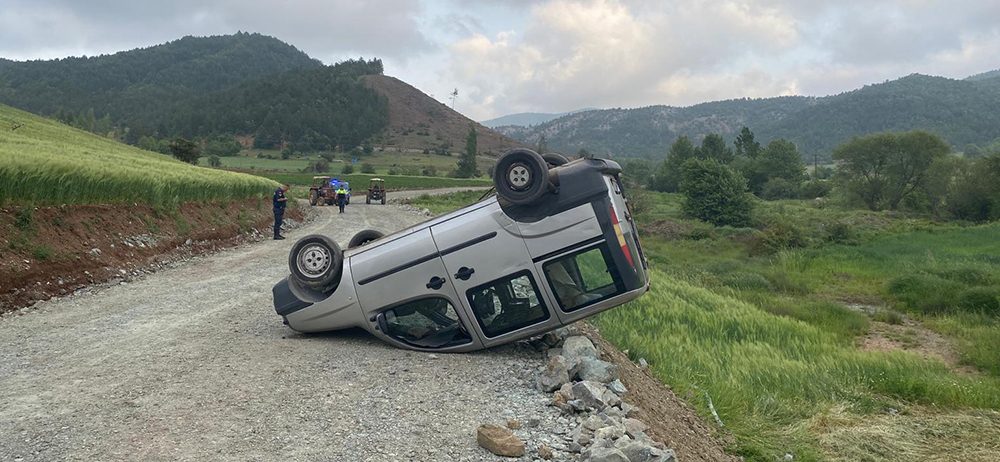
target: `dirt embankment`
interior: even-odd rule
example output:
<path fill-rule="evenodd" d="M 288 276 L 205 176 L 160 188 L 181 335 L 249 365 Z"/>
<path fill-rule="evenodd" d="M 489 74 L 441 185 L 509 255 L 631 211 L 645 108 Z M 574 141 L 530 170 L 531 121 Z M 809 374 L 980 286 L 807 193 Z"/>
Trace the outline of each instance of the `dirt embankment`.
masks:
<path fill-rule="evenodd" d="M 262 199 L 231 202 L 187 203 L 174 208 L 158 208 L 145 205 L 70 205 L 55 207 L 14 207 L 0 208 L 0 313 L 16 309 L 36 301 L 66 294 L 90 284 L 128 279 L 137 274 L 189 256 L 255 239 L 269 237 L 273 219 L 270 205 Z M 302 210 L 292 205 L 285 216 L 286 220 L 303 221 Z"/>

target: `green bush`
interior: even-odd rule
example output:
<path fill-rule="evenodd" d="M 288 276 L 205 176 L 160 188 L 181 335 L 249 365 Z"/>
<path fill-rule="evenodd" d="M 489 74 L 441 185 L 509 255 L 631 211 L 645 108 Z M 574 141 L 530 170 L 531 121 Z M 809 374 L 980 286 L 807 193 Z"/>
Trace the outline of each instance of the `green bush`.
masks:
<path fill-rule="evenodd" d="M 814 199 L 828 196 L 832 190 L 832 183 L 828 181 L 816 180 L 812 180 L 803 184 L 800 190 L 800 197 L 804 199 Z"/>
<path fill-rule="evenodd" d="M 913 311 L 929 314 L 939 314 L 947 312 L 959 295 L 966 288 L 963 284 L 927 274 L 918 274 L 894 278 L 888 282 L 886 289 L 889 296 Z"/>
<path fill-rule="evenodd" d="M 46 245 L 40 245 L 32 248 L 32 255 L 38 260 L 43 261 L 47 260 L 51 258 L 53 254 L 53 249 Z"/>
<path fill-rule="evenodd" d="M 754 203 L 752 197 L 747 191 L 747 180 L 727 166 L 712 160 L 689 159 L 682 166 L 683 178 L 681 184 L 681 190 L 685 197 L 681 208 L 685 214 L 713 224 L 717 226 L 727 225 L 741 228 L 750 224 Z"/>
<path fill-rule="evenodd" d="M 216 155 L 213 155 L 209 157 L 208 161 L 210 166 L 216 168 L 221 167 L 222 163 L 220 157 Z"/>
<path fill-rule="evenodd" d="M 345 163 L 342 169 L 341 173 L 347 175 L 345 174 L 350 174 L 354 173 L 354 169 L 353 165 L 349 163 Z"/>
<path fill-rule="evenodd" d="M 762 190 L 761 195 L 762 198 L 768 200 L 789 199 L 798 197 L 799 193 L 799 186 L 793 182 L 783 178 L 772 178 L 765 183 Z"/>
<path fill-rule="evenodd" d="M 772 223 L 760 234 L 747 239 L 748 251 L 751 255 L 764 255 L 771 254 L 784 250 L 806 247 L 807 243 L 803 230 L 789 222 L 783 220 L 779 220 Z"/>
<path fill-rule="evenodd" d="M 376 172 L 375 167 L 371 164 L 367 163 L 363 163 L 361 167 L 360 172 L 366 174 L 375 174 Z"/>
<path fill-rule="evenodd" d="M 30 207 L 24 207 L 17 212 L 15 216 L 15 226 L 19 229 L 23 231 L 27 231 L 33 229 L 33 209 Z"/>
<path fill-rule="evenodd" d="M 842 222 L 838 222 L 825 227 L 823 239 L 827 242 L 846 245 L 859 245 L 861 241 L 859 233 L 854 226 Z"/>
<path fill-rule="evenodd" d="M 957 305 L 962 311 L 983 313 L 988 315 L 995 316 L 1000 315 L 1000 287 L 974 287 L 966 290 L 959 295 Z"/>

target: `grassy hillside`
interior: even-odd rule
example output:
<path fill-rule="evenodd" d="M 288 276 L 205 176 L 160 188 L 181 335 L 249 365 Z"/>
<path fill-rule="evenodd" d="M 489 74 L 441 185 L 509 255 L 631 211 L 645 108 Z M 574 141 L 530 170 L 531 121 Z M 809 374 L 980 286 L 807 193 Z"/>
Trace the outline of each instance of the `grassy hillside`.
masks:
<path fill-rule="evenodd" d="M 266 195 L 276 186 L 275 182 L 260 177 L 188 165 L 165 155 L 144 151 L 0 104 L 0 204 L 54 204 L 144 203 L 155 205 L 214 199 L 235 199 Z M 16 130 L 10 130 L 15 125 L 22 125 Z"/>
<path fill-rule="evenodd" d="M 751 228 L 716 227 L 682 216 L 680 194 L 646 193 L 645 207 L 636 211 L 644 251 L 652 266 L 651 291 L 639 299 L 594 318 L 603 336 L 634 359 L 646 358 L 654 374 L 697 407 L 710 422 L 707 394 L 735 441 L 734 450 L 751 461 L 775 461 L 791 453 L 796 461 L 839 460 L 892 461 L 917 460 L 998 460 L 1000 453 L 995 436 L 1000 430 L 1000 270 L 1000 224 L 940 223 L 925 216 L 857 210 L 802 200 L 759 202 Z M 476 201 L 481 193 L 413 198 L 414 205 L 442 213 Z"/>

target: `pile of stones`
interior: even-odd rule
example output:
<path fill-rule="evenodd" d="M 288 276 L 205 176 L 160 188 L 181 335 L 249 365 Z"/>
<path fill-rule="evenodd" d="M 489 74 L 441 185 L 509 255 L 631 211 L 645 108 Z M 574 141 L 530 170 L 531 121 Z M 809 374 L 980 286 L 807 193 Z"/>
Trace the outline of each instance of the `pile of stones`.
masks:
<path fill-rule="evenodd" d="M 631 462 L 676 461 L 674 452 L 645 434 L 648 426 L 637 418 L 638 409 L 622 401 L 621 397 L 628 391 L 619 379 L 618 366 L 599 359 L 598 350 L 590 339 L 584 336 L 567 336 L 561 343 L 561 348 L 554 347 L 546 351 L 550 361 L 536 372 L 535 382 L 537 387 L 543 392 L 553 392 L 552 405 L 560 409 L 564 415 L 574 418 L 577 426 L 566 437 L 565 453 L 547 448 L 538 452 L 540 456 L 548 456 L 562 460 L 571 459 L 600 462 Z M 542 337 L 542 342 L 555 343 L 552 338 Z M 551 334 L 557 339 L 562 333 L 558 332 Z"/>

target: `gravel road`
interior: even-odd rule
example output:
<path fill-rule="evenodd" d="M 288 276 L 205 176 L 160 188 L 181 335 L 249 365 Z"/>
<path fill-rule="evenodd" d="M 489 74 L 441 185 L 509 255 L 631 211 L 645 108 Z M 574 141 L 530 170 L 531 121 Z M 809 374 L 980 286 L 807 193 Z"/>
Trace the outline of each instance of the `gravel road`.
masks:
<path fill-rule="evenodd" d="M 508 346 L 471 354 L 437 355 L 394 349 L 359 330 L 315 335 L 298 334 L 283 325 L 272 309 L 270 288 L 287 273 L 287 252 L 298 237 L 313 233 L 327 233 L 344 245 L 355 232 L 368 228 L 392 232 L 428 218 L 396 206 L 370 206 L 350 205 L 342 216 L 332 207 L 317 208 L 320 216 L 302 228 L 289 232 L 289 240 L 260 242 L 202 257 L 132 282 L 41 303 L 25 314 L 0 319 L 0 460 L 499 460 L 476 445 L 475 430 L 479 424 L 539 418 L 542 425 L 516 432 L 528 445 L 528 455 L 551 435 L 551 427 L 565 423 L 547 397 L 533 388 L 533 370 L 542 364 L 541 355 L 528 348 Z"/>

